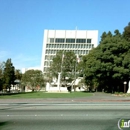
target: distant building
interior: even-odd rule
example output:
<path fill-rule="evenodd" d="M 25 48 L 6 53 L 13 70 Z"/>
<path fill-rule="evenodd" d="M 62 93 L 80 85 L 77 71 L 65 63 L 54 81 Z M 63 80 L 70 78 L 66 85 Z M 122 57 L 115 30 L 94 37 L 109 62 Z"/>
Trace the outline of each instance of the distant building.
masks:
<path fill-rule="evenodd" d="M 75 54 L 80 55 L 84 55 L 88 54 L 91 49 L 97 47 L 98 41 L 98 30 L 44 30 L 43 48 L 42 52 L 41 67 L 43 72 L 45 73 L 47 70 L 49 66 L 50 68 L 50 63 L 55 55 L 56 55 L 57 51 L 63 50 L 66 51 L 73 51 Z"/>

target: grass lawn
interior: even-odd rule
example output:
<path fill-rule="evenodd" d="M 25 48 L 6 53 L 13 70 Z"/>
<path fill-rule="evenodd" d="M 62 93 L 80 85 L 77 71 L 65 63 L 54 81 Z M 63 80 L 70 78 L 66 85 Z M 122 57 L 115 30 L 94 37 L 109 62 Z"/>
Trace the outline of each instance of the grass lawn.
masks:
<path fill-rule="evenodd" d="M 22 93 L 7 95 L 0 95 L 0 99 L 12 99 L 27 98 L 71 98 L 82 97 L 86 97 L 91 96 L 94 94 L 87 92 L 89 93 L 85 92 L 79 92 L 65 93 L 52 93 L 38 92 L 30 92 L 28 93 Z"/>

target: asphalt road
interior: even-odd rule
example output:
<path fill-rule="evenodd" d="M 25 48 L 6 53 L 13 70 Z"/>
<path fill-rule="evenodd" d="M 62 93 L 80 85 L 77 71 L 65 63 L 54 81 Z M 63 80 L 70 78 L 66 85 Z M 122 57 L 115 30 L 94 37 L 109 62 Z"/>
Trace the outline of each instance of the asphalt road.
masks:
<path fill-rule="evenodd" d="M 113 104 L 109 103 L 93 103 L 95 104 L 89 103 L 65 103 L 61 104 L 55 103 L 48 104 L 44 103 L 31 103 L 33 104 L 27 103 L 20 103 L 22 104 L 14 103 L 2 103 L 4 104 L 0 104 L 0 130 L 118 130 L 118 128 L 117 124 L 119 119 L 122 118 L 128 119 L 130 118 L 130 114 L 129 109 L 130 111 L 130 105 L 127 103 L 122 104 L 122 103 Z"/>

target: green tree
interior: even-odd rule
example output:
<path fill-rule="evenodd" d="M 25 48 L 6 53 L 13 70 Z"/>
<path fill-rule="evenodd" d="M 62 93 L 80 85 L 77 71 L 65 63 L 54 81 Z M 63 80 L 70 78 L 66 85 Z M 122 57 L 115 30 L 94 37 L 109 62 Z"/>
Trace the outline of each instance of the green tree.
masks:
<path fill-rule="evenodd" d="M 22 76 L 22 74 L 20 70 L 18 69 L 16 69 L 15 72 L 15 79 L 17 79 L 21 80 Z"/>
<path fill-rule="evenodd" d="M 105 32 L 104 31 L 101 37 L 101 41 L 102 41 L 107 37 L 107 33 Z"/>
<path fill-rule="evenodd" d="M 62 71 L 62 67 L 61 69 L 63 62 L 62 63 L 63 57 L 63 51 L 59 51 L 59 53 L 58 51 L 56 55 L 53 59 L 52 62 L 48 71 L 48 73 L 51 73 L 53 77 L 58 77 L 58 72 L 61 72 Z"/>
<path fill-rule="evenodd" d="M 117 91 L 119 87 L 121 92 L 122 91 L 121 88 L 123 87 L 121 87 L 124 80 L 128 80 L 128 79 L 130 75 L 129 63 L 130 65 L 129 59 L 130 55 L 129 51 L 130 45 L 126 40 L 122 38 L 122 36 L 117 29 L 116 31 L 115 29 L 115 35 L 113 35 L 109 32 L 103 39 L 100 43 L 99 46 L 91 51 L 90 52 L 86 57 L 85 63 L 84 61 L 85 67 L 86 83 L 90 85 L 94 85 L 96 83 L 101 89 L 105 89 L 107 91 Z"/>
<path fill-rule="evenodd" d="M 11 63 L 11 59 L 7 59 L 7 61 L 5 63 L 4 74 L 3 72 L 4 80 L 4 86 L 7 90 L 8 88 L 10 93 L 11 84 L 12 85 L 14 85 L 15 75 L 15 69 L 12 62 Z"/>
<path fill-rule="evenodd" d="M 126 40 L 130 42 L 130 23 L 129 21 L 128 26 L 127 25 L 124 29 L 123 36 Z"/>
<path fill-rule="evenodd" d="M 68 77 L 71 79 L 73 79 L 75 75 L 76 71 L 77 63 L 76 54 L 75 56 L 74 52 L 70 51 L 66 52 L 64 52 L 64 56 L 62 66 L 62 77 L 64 80 L 67 76 Z"/>
<path fill-rule="evenodd" d="M 21 81 L 23 85 L 28 86 L 30 86 L 32 90 L 32 91 L 36 90 L 39 85 L 40 87 L 40 88 L 44 86 L 44 80 L 42 71 L 38 70 L 32 70 L 34 69 L 30 70 L 29 70 L 25 72 L 22 76 L 22 77 Z"/>
<path fill-rule="evenodd" d="M 114 32 L 115 36 L 117 36 L 122 37 L 122 36 L 118 29 L 117 28 Z"/>
<path fill-rule="evenodd" d="M 1 63 L 0 64 L 0 92 L 3 88 L 4 78 L 3 79 L 4 67 L 5 63 L 3 62 Z"/>
<path fill-rule="evenodd" d="M 61 72 L 61 81 L 65 82 L 64 83 L 64 84 L 68 84 L 67 83 L 72 81 L 75 77 L 76 71 L 75 73 L 77 65 L 76 59 L 77 61 L 75 53 L 71 51 L 66 51 L 68 52 L 64 51 L 60 51 L 58 52 L 57 53 L 55 57 L 54 57 L 51 65 L 49 71 L 52 75 L 52 77 L 56 77 L 57 79 L 58 75 L 58 72 Z"/>

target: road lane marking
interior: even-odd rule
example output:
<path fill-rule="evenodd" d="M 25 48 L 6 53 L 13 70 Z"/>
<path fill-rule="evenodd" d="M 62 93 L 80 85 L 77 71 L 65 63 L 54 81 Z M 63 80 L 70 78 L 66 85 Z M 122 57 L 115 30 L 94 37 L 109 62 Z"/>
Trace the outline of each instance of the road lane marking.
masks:
<path fill-rule="evenodd" d="M 39 104 L 34 104 L 36 103 L 32 104 L 28 103 L 30 104 L 23 104 L 15 103 L 11 104 L 13 103 L 6 104 L 2 103 L 1 105 L 0 103 L 0 106 L 8 106 L 12 105 L 13 106 L 80 106 L 78 105 L 83 106 L 118 106 L 116 105 L 121 106 L 130 106 L 130 104 L 126 103 L 121 103 L 123 104 L 117 103 L 112 103 L 108 104 L 110 103 L 105 104 L 104 102 L 104 104 L 100 103 L 86 103 L 80 104 L 82 103 L 72 104 L 55 104 L 57 103 L 51 104 L 52 103 L 48 104 L 50 103 L 46 104 L 41 104 L 43 103 Z"/>
<path fill-rule="evenodd" d="M 0 115 L 1 118 L 1 116 L 14 117 L 37 117 L 35 116 L 40 117 L 62 117 L 60 116 L 65 117 L 87 117 L 85 116 L 90 117 L 120 117 L 120 115 L 112 115 L 114 114 L 110 115 L 105 114 L 107 115 L 92 115 L 88 114 L 80 115 L 67 115 L 63 114 L 59 114 L 57 115 Z M 125 117 L 130 117 L 130 115 L 125 115 Z"/>

